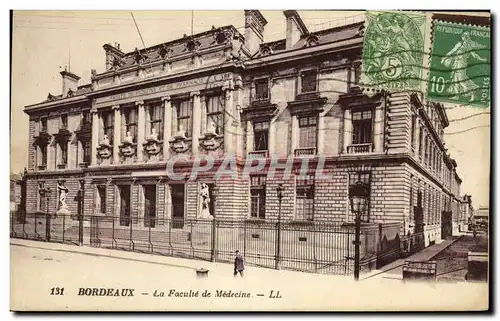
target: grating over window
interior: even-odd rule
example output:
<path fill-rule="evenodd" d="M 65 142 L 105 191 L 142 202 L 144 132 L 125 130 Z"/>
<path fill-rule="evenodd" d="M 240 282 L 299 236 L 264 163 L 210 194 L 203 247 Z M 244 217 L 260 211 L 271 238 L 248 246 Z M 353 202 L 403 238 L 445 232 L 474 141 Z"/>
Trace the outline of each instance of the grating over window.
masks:
<path fill-rule="evenodd" d="M 305 117 L 299 117 L 299 147 L 304 148 L 316 148 L 317 128 L 317 116 L 307 116 Z"/>
<path fill-rule="evenodd" d="M 361 111 L 352 111 L 352 121 L 353 135 L 352 144 L 363 144 L 372 143 L 372 134 L 373 136 L 372 129 L 373 125 L 372 114 L 372 110 L 365 110 Z"/>
<path fill-rule="evenodd" d="M 267 121 L 255 121 L 254 124 L 254 149 L 255 151 L 259 151 L 268 150 L 268 146 L 269 126 L 269 122 Z"/>
<path fill-rule="evenodd" d="M 317 90 L 317 72 L 315 71 L 307 71 L 309 72 L 304 72 L 301 76 L 301 92 L 303 93 L 316 92 Z"/>
<path fill-rule="evenodd" d="M 314 176 L 311 174 L 296 176 L 296 214 L 295 216 L 296 220 L 312 221 L 314 217 Z"/>
<path fill-rule="evenodd" d="M 251 176 L 251 216 L 256 218 L 265 219 L 265 207 L 266 195 L 265 191 L 266 183 L 266 176 Z"/>
<path fill-rule="evenodd" d="M 208 132 L 211 128 L 212 122 L 215 126 L 215 133 L 220 134 L 218 135 L 223 135 L 224 131 L 224 106 L 225 102 L 220 95 L 213 95 L 211 96 L 207 96 L 205 100 L 206 104 L 207 123 L 206 126 Z"/>
<path fill-rule="evenodd" d="M 180 130 L 182 125 L 183 132 L 186 137 L 191 137 L 192 129 L 192 122 L 191 118 L 192 114 L 192 105 L 190 100 L 186 99 L 187 100 L 182 100 L 174 101 L 173 106 L 175 107 L 177 114 L 177 127 L 175 130 L 176 134 Z"/>

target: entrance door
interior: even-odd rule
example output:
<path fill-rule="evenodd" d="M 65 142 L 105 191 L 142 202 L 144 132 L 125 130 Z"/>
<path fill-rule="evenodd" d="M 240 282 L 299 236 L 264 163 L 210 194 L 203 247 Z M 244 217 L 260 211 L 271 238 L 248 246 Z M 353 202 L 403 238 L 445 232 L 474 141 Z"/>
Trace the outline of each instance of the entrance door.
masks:
<path fill-rule="evenodd" d="M 172 206 L 172 228 L 184 228 L 184 201 L 185 197 L 184 192 L 184 184 L 175 184 L 170 186 L 171 190 Z"/>
<path fill-rule="evenodd" d="M 119 188 L 120 194 L 120 225 L 123 226 L 129 226 L 130 224 L 130 186 L 122 186 Z"/>
<path fill-rule="evenodd" d="M 424 219 L 422 201 L 422 192 L 418 190 L 417 199 L 417 206 L 414 206 L 414 221 L 415 225 L 414 232 L 414 236 L 412 241 L 411 252 L 417 252 L 425 247 L 424 230 Z"/>
<path fill-rule="evenodd" d="M 144 226 L 154 228 L 156 224 L 156 185 L 145 185 L 144 188 L 145 203 L 144 222 Z"/>
<path fill-rule="evenodd" d="M 442 239 L 445 239 L 451 236 L 452 236 L 452 212 L 450 211 L 444 211 L 442 212 L 441 231 L 441 235 Z"/>

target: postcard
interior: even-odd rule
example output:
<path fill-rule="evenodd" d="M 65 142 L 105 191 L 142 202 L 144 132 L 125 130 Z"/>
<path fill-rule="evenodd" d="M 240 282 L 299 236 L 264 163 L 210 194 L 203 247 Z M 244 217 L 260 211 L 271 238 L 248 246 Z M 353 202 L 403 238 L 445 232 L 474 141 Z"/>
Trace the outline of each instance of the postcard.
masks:
<path fill-rule="evenodd" d="M 148 11 L 15 11 L 11 12 L 12 58 L 10 214 L 10 311 L 489 311 L 490 250 L 490 208 L 491 13 L 487 11 L 316 11 L 310 10 Z"/>

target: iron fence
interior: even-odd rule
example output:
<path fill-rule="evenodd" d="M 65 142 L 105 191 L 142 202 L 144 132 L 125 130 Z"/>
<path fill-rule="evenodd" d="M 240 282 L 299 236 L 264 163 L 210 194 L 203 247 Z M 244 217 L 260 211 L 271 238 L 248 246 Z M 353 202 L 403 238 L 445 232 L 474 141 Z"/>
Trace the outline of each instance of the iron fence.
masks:
<path fill-rule="evenodd" d="M 11 212 L 11 237 L 44 241 L 77 244 L 81 232 L 83 244 L 95 247 L 107 248 L 210 261 L 232 263 L 235 256 L 235 250 L 239 250 L 244 256 L 246 265 L 319 273 L 349 275 L 353 273 L 354 261 L 354 231 L 350 226 L 341 223 L 253 220 L 208 220 L 135 218 L 127 220 L 119 217 L 101 216 L 85 216 L 82 223 L 83 227 L 79 232 L 80 222 L 76 216 L 48 215 L 41 213 L 30 213 L 22 215 L 18 212 Z M 379 229 L 366 229 L 361 236 L 362 243 L 361 265 L 370 265 L 377 256 L 377 240 L 380 236 L 374 233 Z"/>

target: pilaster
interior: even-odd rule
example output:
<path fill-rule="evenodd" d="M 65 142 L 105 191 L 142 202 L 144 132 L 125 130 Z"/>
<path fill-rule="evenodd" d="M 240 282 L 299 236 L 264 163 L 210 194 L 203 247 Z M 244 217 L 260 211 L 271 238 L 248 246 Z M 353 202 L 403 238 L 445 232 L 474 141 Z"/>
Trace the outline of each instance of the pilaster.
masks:
<path fill-rule="evenodd" d="M 144 158 L 143 147 L 143 146 L 145 139 L 145 115 L 144 102 L 142 101 L 138 101 L 135 103 L 138 108 L 138 120 L 137 141 L 137 149 L 136 153 L 137 157 L 137 162 L 142 162 Z"/>
<path fill-rule="evenodd" d="M 192 101 L 193 110 L 192 133 L 192 152 L 193 156 L 198 155 L 199 151 L 199 141 L 201 126 L 201 113 L 200 92 L 198 91 L 189 93 Z"/>
<path fill-rule="evenodd" d="M 163 134 L 163 160 L 167 160 L 169 157 L 169 145 L 170 147 L 169 140 L 171 139 L 172 135 L 171 131 L 172 129 L 171 123 L 172 121 L 172 113 L 171 100 L 170 96 L 163 96 L 162 99 L 164 109 Z"/>
<path fill-rule="evenodd" d="M 119 164 L 120 160 L 119 159 L 119 147 L 121 143 L 121 122 L 120 107 L 119 105 L 115 105 L 113 106 L 114 114 L 113 136 L 113 163 L 115 164 Z"/>

